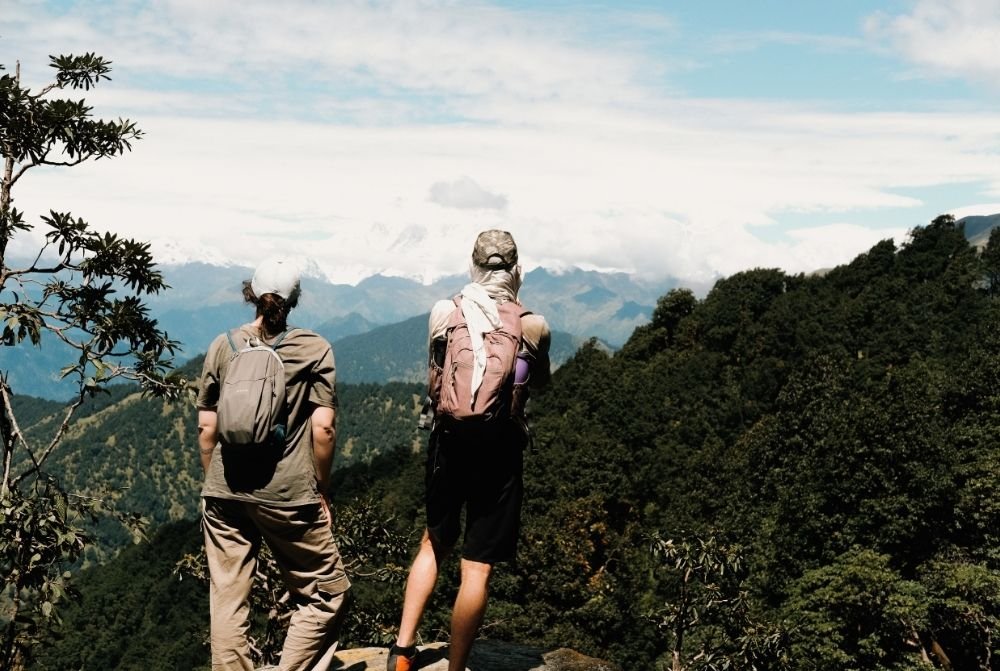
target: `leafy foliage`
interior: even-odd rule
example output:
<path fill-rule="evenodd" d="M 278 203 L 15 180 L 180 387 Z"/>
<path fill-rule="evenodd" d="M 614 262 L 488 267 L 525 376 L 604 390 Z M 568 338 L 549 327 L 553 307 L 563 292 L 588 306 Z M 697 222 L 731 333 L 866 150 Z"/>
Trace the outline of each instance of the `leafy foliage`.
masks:
<path fill-rule="evenodd" d="M 197 580 L 181 579 L 174 572 L 175 564 L 183 554 L 199 551 L 203 542 L 198 521 L 182 521 L 162 525 L 149 541 L 124 548 L 113 562 L 79 571 L 73 578 L 76 596 L 63 610 L 61 626 L 50 629 L 40 644 L 31 650 L 30 668 L 45 671 L 56 669 L 150 669 L 161 670 L 209 668 L 208 647 L 208 627 L 209 615 L 207 591 Z"/>
<path fill-rule="evenodd" d="M 732 668 L 759 669 L 788 668 L 782 631 L 768 631 L 767 626 L 753 621 L 744 584 L 742 549 L 724 543 L 715 535 L 676 540 L 653 535 L 652 555 L 662 560 L 659 571 L 667 574 L 668 595 L 665 605 L 654 612 L 654 622 L 667 641 L 671 654 L 673 671 L 680 671 L 685 668 L 719 671 Z M 685 664 L 685 650 L 691 648 L 697 650 Z M 695 638 L 695 643 L 685 642 L 686 638 Z"/>
<path fill-rule="evenodd" d="M 551 389 L 536 399 L 536 449 L 527 472 L 526 547 L 518 566 L 520 627 L 504 631 L 553 642 L 547 631 L 589 652 L 630 665 L 675 664 L 674 649 L 689 669 L 713 655 L 706 642 L 724 642 L 716 659 L 747 669 L 738 650 L 760 650 L 756 668 L 917 668 L 997 668 L 997 645 L 990 635 L 996 594 L 985 587 L 1000 576 L 996 531 L 1000 526 L 993 493 L 997 484 L 998 372 L 995 356 L 1000 309 L 989 288 L 989 256 L 979 256 L 950 216 L 914 230 L 901 248 L 887 241 L 823 276 L 791 276 L 776 270 L 756 269 L 724 279 L 700 302 L 676 290 L 660 299 L 651 324 L 641 327 L 614 357 L 586 347 L 558 371 Z M 640 603 L 644 612 L 684 613 L 682 594 L 657 576 L 656 559 L 636 552 L 646 532 L 686 528 L 694 539 L 724 538 L 742 548 L 746 621 L 764 647 L 736 647 L 740 633 L 701 616 L 680 645 L 631 615 Z M 584 525 L 575 524 L 574 501 L 586 514 Z M 869 592 L 877 602 L 856 601 Z"/>
<path fill-rule="evenodd" d="M 80 519 L 93 516 L 103 508 L 73 495 L 44 470 L 49 457 L 65 437 L 77 408 L 119 378 L 138 381 L 145 392 L 176 397 L 182 387 L 168 379 L 169 359 L 176 345 L 149 315 L 143 299 L 166 288 L 161 274 L 155 269 L 148 244 L 92 230 L 84 220 L 64 211 L 41 216 L 44 233 L 41 249 L 28 267 L 10 267 L 5 253 L 13 237 L 35 229 L 13 205 L 12 188 L 31 169 L 43 166 L 69 166 L 124 154 L 143 133 L 129 120 L 110 122 L 93 119 L 86 101 L 53 98 L 47 94 L 63 88 L 87 89 L 108 78 L 109 62 L 91 53 L 50 58 L 56 80 L 36 93 L 21 86 L 19 70 L 0 76 L 0 154 L 4 160 L 0 190 L 0 346 L 41 346 L 43 339 L 63 342 L 74 354 L 59 374 L 76 382 L 76 397 L 44 437 L 27 434 L 20 429 L 5 372 L 0 377 L 0 438 L 3 444 L 3 467 L 0 497 L 4 531 L 0 538 L 0 564 L 4 569 L 4 614 L 0 636 L 0 670 L 21 668 L 25 654 L 55 614 L 65 592 L 65 568 L 79 558 L 90 537 L 77 526 Z"/>
<path fill-rule="evenodd" d="M 796 623 L 792 648 L 797 659 L 813 659 L 812 669 L 883 669 L 920 668 L 917 658 L 910 657 L 908 647 L 919 646 L 917 631 L 926 625 L 926 598 L 919 583 L 905 580 L 890 565 L 890 557 L 868 549 L 854 548 L 828 564 L 808 571 L 794 583 L 786 607 L 790 616 Z"/>

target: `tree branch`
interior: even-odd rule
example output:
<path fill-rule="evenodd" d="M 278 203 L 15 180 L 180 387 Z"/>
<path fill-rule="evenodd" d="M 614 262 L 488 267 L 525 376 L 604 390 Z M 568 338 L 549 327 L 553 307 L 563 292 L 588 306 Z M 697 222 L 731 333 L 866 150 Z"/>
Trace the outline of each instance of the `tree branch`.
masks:
<path fill-rule="evenodd" d="M 46 323 L 45 328 L 52 333 L 65 344 L 74 349 L 82 352 L 85 347 L 65 334 L 65 331 L 71 328 L 70 324 L 61 327 Z"/>
<path fill-rule="evenodd" d="M 10 474 L 13 450 L 8 448 L 5 444 L 4 449 L 4 454 L 3 475 L 2 488 L 0 488 L 0 498 L 6 499 L 9 490 L 8 486 Z"/>
<path fill-rule="evenodd" d="M 15 478 L 11 486 L 16 487 L 25 476 L 39 472 L 42 466 L 52 452 L 61 440 L 63 435 L 67 430 L 73 415 L 85 400 L 85 393 L 82 389 L 73 404 L 68 407 L 62 422 L 59 428 L 49 444 L 45 449 L 39 459 L 31 458 L 34 463 L 34 467 L 26 471 Z"/>
<path fill-rule="evenodd" d="M 7 184 L 12 187 L 27 170 L 38 165 L 38 163 L 34 162 L 22 165 L 20 169 L 15 174 L 12 169 L 13 161 L 11 157 L 11 174 L 8 175 Z"/>
<path fill-rule="evenodd" d="M 53 82 L 43 87 L 37 94 L 28 96 L 33 99 L 36 100 L 42 97 L 53 90 L 58 89 L 62 89 L 64 86 L 57 82 Z"/>
<path fill-rule="evenodd" d="M 81 154 L 77 160 L 73 161 L 51 161 L 44 159 L 32 165 L 62 166 L 72 167 L 92 158 L 96 154 L 92 152 L 85 154 Z"/>
<path fill-rule="evenodd" d="M 70 167 L 78 165 L 94 157 L 96 152 L 88 152 L 79 156 L 79 158 L 73 161 L 51 161 L 44 158 L 52 148 L 51 146 L 45 151 L 43 158 L 37 159 L 29 163 L 22 165 L 18 171 L 9 177 L 9 186 L 13 186 L 28 169 L 41 165 L 52 166 L 61 166 Z"/>
<path fill-rule="evenodd" d="M 34 261 L 31 262 L 31 267 L 27 270 L 37 273 L 50 274 L 54 275 L 61 270 L 66 267 L 65 261 L 62 262 L 52 270 L 37 267 L 38 262 L 42 260 L 42 256 L 49 247 L 50 243 L 46 240 L 41 249 L 38 250 L 38 256 L 36 256 Z"/>
<path fill-rule="evenodd" d="M 4 438 L 4 443 L 3 447 L 4 453 L 4 460 L 2 484 L 2 488 L 0 488 L 0 498 L 6 499 L 9 491 L 9 481 L 11 468 L 13 448 L 13 428 L 5 425 L 3 433 L 8 434 Z M 11 441 L 9 445 L 7 442 L 7 438 Z"/>
<path fill-rule="evenodd" d="M 34 274 L 54 274 L 59 272 L 62 270 L 73 270 L 73 266 L 68 266 L 64 263 L 60 263 L 59 265 L 49 268 L 37 268 L 33 266 L 29 268 L 18 270 L 12 270 L 7 273 L 6 277 L 10 277 Z"/>
<path fill-rule="evenodd" d="M 158 387 L 162 389 L 169 389 L 172 387 L 182 387 L 183 385 L 168 382 L 148 374 L 139 372 L 127 366 L 115 366 L 109 376 L 104 380 L 105 382 L 119 377 L 136 382 L 144 382 L 154 387 Z"/>
<path fill-rule="evenodd" d="M 39 464 L 36 460 L 32 451 L 20 429 L 14 414 L 9 393 L 9 388 L 4 379 L 0 384 L 0 394 L 2 397 L 7 419 L 10 423 L 12 429 L 10 437 L 13 442 L 19 440 L 27 453 L 37 468 Z M 2 488 L 2 492 L 5 497 L 11 487 L 16 486 L 20 479 L 20 477 L 14 480 L 13 484 L 10 483 L 10 471 L 13 448 L 11 444 L 11 448 L 6 451 L 4 462 L 4 470 Z"/>

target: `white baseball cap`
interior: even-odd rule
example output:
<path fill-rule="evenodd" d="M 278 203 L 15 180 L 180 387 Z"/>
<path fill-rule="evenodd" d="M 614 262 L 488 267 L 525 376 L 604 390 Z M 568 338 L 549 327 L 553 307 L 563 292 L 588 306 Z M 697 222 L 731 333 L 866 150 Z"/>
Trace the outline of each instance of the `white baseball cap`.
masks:
<path fill-rule="evenodd" d="M 298 293 L 300 285 L 300 273 L 296 264 L 286 259 L 272 258 L 264 261 L 257 267 L 251 282 L 251 288 L 257 297 L 270 293 L 278 296 L 286 300 Z"/>

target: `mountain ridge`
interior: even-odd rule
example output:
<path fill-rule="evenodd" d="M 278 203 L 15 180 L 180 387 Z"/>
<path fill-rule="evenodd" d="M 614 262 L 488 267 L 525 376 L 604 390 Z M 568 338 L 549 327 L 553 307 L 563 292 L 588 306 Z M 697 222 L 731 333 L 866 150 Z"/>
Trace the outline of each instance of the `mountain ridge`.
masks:
<path fill-rule="evenodd" d="M 529 309 L 545 316 L 554 334 L 554 361 L 565 360 L 578 345 L 594 337 L 613 348 L 622 344 L 636 327 L 648 322 L 657 299 L 671 287 L 671 280 L 662 286 L 645 283 L 624 273 L 605 273 L 575 268 L 556 271 L 538 267 L 526 273 L 520 298 Z M 378 327 L 407 323 L 423 314 L 438 300 L 457 294 L 469 279 L 461 275 L 447 276 L 427 285 L 404 277 L 373 275 L 355 285 L 333 284 L 305 274 L 301 301 L 290 317 L 293 325 L 315 329 L 335 344 L 339 339 L 370 332 Z M 220 331 L 253 320 L 253 308 L 242 299 L 242 283 L 252 276 L 252 268 L 195 263 L 159 267 L 170 289 L 148 298 L 149 310 L 169 337 L 181 343 L 176 358 L 180 364 L 205 351 Z M 44 338 L 39 349 L 23 343 L 17 347 L 0 347 L 0 369 L 7 372 L 14 393 L 66 400 L 73 392 L 72 387 L 58 378 L 58 371 L 75 355 L 54 338 Z M 380 366 L 391 373 L 362 376 L 345 375 L 351 381 L 422 380 L 426 317 L 424 323 L 404 346 L 408 356 L 402 364 L 396 351 L 380 352 L 369 349 L 372 362 L 357 362 L 359 368 L 375 371 Z M 351 343 L 345 351 L 345 363 L 353 356 Z"/>
<path fill-rule="evenodd" d="M 575 268 L 554 270 L 538 267 L 525 273 L 519 299 L 535 312 L 546 316 L 552 328 L 585 339 L 596 337 L 614 346 L 623 344 L 635 327 L 647 322 L 659 297 L 679 284 L 671 278 L 658 282 L 648 282 L 622 272 L 605 272 Z M 309 275 L 302 277 L 302 295 L 294 316 L 298 324 L 311 328 L 348 316 L 367 321 L 371 327 L 400 322 L 427 311 L 436 300 L 457 294 L 468 281 L 467 276 L 458 274 L 441 277 L 428 284 L 400 276 L 373 274 L 353 285 L 337 284 Z M 221 267 L 199 262 L 181 265 L 166 265 L 159 267 L 171 289 L 149 299 L 150 307 L 162 317 L 163 326 L 170 332 L 177 333 L 186 349 L 189 342 L 200 343 L 187 335 L 193 323 L 203 321 L 206 314 L 215 315 L 220 308 L 228 319 L 247 310 L 241 296 L 241 283 L 252 276 L 253 268 L 234 266 Z"/>

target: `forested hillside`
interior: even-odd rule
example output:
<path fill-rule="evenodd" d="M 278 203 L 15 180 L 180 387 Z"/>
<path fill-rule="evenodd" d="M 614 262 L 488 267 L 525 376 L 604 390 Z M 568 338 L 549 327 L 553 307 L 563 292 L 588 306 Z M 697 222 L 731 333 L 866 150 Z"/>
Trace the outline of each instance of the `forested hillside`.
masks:
<path fill-rule="evenodd" d="M 574 636 L 622 660 L 643 649 L 662 654 L 681 642 L 689 661 L 699 653 L 744 657 L 748 645 L 781 645 L 793 669 L 910 669 L 932 662 L 942 668 L 997 669 L 1000 576 L 997 429 L 1000 424 L 1000 307 L 985 277 L 997 277 L 997 237 L 979 258 L 949 216 L 918 230 L 899 250 L 887 241 L 823 277 L 789 276 L 775 270 L 752 270 L 720 281 L 702 302 L 679 290 L 662 297 L 650 325 L 640 328 L 614 358 L 586 350 L 560 371 L 556 385 L 541 399 L 526 545 L 542 548 L 552 581 L 519 594 L 526 629 L 549 640 Z M 704 594 L 698 624 L 684 628 L 677 614 L 681 597 L 691 597 L 667 562 L 652 560 L 650 533 L 715 549 L 738 570 L 714 581 L 733 601 L 720 605 Z M 741 591 L 749 598 L 749 612 L 733 612 Z"/>
<path fill-rule="evenodd" d="M 144 398 L 133 386 L 118 386 L 109 393 L 90 400 L 80 409 L 74 424 L 48 463 L 48 470 L 58 477 L 70 493 L 98 497 L 120 510 L 139 513 L 155 527 L 164 522 L 191 518 L 198 513 L 202 472 L 196 446 L 196 415 L 191 394 L 184 402 Z M 334 460 L 338 467 L 351 462 L 371 460 L 375 455 L 401 447 L 418 452 L 424 434 L 415 427 L 425 391 L 420 384 L 393 383 L 386 385 L 338 385 L 338 400 L 342 409 L 338 421 L 338 449 Z M 29 436 L 51 434 L 53 423 L 61 422 L 60 403 L 16 396 L 15 410 Z M 124 530 L 106 518 L 97 531 L 101 555 L 127 541 Z M 196 378 L 203 360 L 201 356 L 180 371 L 190 379 Z"/>
<path fill-rule="evenodd" d="M 1000 237 L 995 236 L 980 254 L 950 217 L 939 217 L 898 248 L 888 241 L 822 276 L 788 275 L 775 269 L 755 269 L 721 280 L 703 300 L 681 289 L 660 298 L 650 324 L 639 327 L 621 350 L 611 355 L 594 346 L 585 347 L 555 374 L 552 386 L 534 399 L 534 443 L 526 458 L 526 499 L 519 562 L 498 570 L 483 636 L 571 647 L 631 668 L 868 670 L 1000 669 L 1000 452 L 996 438 L 1000 429 Z M 402 532 L 420 529 L 420 456 L 405 448 L 338 471 L 338 509 L 371 495 Z M 446 629 L 455 567 L 422 627 L 425 639 L 439 638 Z M 386 610 L 384 622 L 394 622 L 401 597 L 398 585 L 361 594 L 358 608 Z M 84 596 L 108 579 L 109 565 L 80 578 Z M 205 604 L 175 603 L 164 597 L 158 611 L 171 618 L 177 609 L 203 610 Z M 133 626 L 122 645 L 142 645 L 156 628 Z M 66 616 L 69 632 L 98 615 L 91 609 Z M 118 589 L 130 589 L 123 574 Z"/>

